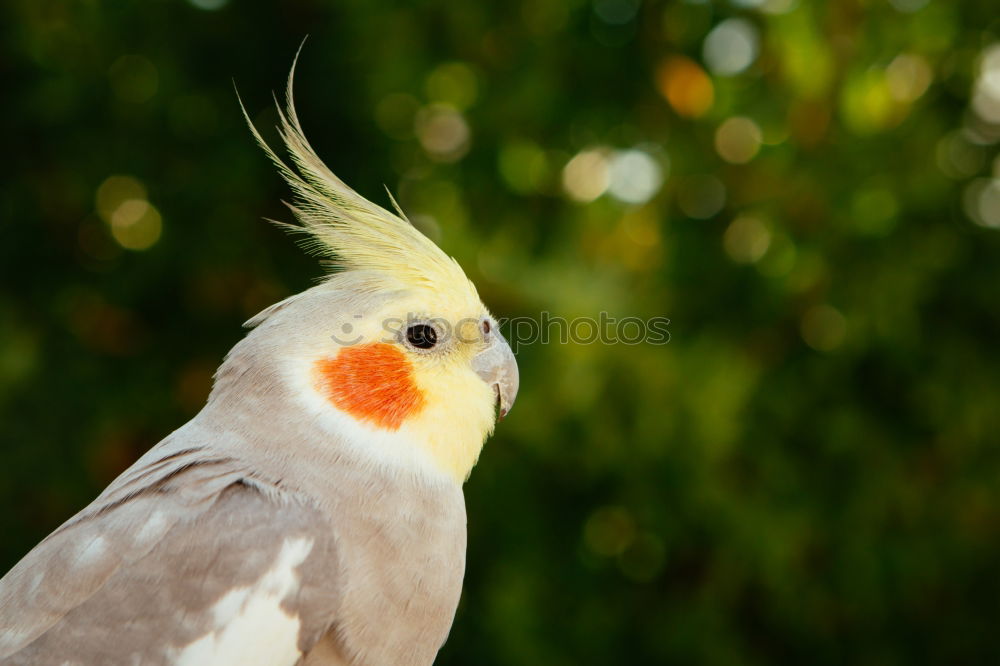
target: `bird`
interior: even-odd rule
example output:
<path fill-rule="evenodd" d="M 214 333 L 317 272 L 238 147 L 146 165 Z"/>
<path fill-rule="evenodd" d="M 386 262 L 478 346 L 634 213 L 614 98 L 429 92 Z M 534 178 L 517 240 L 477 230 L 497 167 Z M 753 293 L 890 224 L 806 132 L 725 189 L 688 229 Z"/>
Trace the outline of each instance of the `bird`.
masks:
<path fill-rule="evenodd" d="M 392 212 L 359 195 L 326 167 L 306 138 L 293 101 L 294 61 L 276 127 L 289 156 L 282 160 L 256 130 L 240 100 L 250 131 L 294 192 L 289 206 L 297 222 L 287 224 L 334 267 L 318 284 L 272 305 L 248 321 L 249 332 L 224 357 L 203 410 L 144 454 L 91 503 L 40 542 L 0 580 L 0 664 L 343 665 L 431 665 L 451 630 L 464 579 L 467 535 L 463 487 L 497 421 L 511 409 L 519 387 L 518 366 L 510 346 L 460 265 L 412 225 L 391 195 Z"/>

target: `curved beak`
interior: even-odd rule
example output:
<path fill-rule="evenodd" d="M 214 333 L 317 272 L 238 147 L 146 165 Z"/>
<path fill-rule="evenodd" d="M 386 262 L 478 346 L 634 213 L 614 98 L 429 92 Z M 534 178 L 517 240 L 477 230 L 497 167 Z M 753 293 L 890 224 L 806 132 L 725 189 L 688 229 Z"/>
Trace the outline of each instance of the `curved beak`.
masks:
<path fill-rule="evenodd" d="M 519 383 L 519 372 L 515 357 L 508 344 L 497 329 L 489 333 L 489 345 L 472 358 L 472 367 L 481 379 L 493 388 L 496 392 L 499 411 L 498 420 L 502 420 L 511 409 L 517 395 Z"/>

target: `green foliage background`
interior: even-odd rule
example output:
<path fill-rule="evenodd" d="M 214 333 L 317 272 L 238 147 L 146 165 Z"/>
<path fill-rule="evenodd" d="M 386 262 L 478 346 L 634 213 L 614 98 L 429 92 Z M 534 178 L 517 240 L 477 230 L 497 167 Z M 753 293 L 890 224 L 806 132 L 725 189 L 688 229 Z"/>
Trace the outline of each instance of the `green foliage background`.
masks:
<path fill-rule="evenodd" d="M 385 203 L 382 185 L 464 266 L 497 316 L 665 316 L 671 318 L 669 345 L 525 344 L 519 350 L 522 392 L 467 483 L 470 541 L 465 597 L 439 664 L 865 664 L 984 663 L 993 655 L 1000 594 L 1000 388 L 998 231 L 975 221 L 978 193 L 998 176 L 997 131 L 978 121 L 970 106 L 982 51 L 1000 39 L 994 1 L 666 2 L 652 0 L 366 1 L 9 0 L 0 9 L 4 144 L 0 205 L 0 569 L 6 570 L 149 447 L 196 413 L 208 392 L 211 373 L 259 308 L 311 285 L 321 269 L 263 217 L 289 219 L 279 201 L 289 194 L 244 127 L 233 89 L 234 79 L 258 127 L 273 126 L 270 90 L 281 90 L 295 50 L 308 32 L 297 76 L 298 109 L 311 140 L 333 169 L 369 198 Z M 666 180 L 649 202 L 629 205 L 606 193 L 588 203 L 566 195 L 567 162 L 583 150 L 600 160 L 637 146 L 654 158 Z M 96 192 L 114 174 L 136 179 L 162 219 L 162 234 L 148 250 L 123 249 L 100 208 Z M 706 35 L 733 16 L 747 21 L 759 37 L 759 55 L 746 70 L 729 77 L 705 68 Z M 437 108 L 468 125 L 465 155 L 435 156 L 421 141 L 421 119 Z M 728 163 L 717 149 L 719 126 L 733 116 L 751 118 L 765 142 L 747 163 Z M 711 103 L 684 116 L 663 94 L 676 63 L 709 79 Z M 901 53 L 926 66 L 930 87 L 904 102 L 888 94 L 886 74 Z"/>

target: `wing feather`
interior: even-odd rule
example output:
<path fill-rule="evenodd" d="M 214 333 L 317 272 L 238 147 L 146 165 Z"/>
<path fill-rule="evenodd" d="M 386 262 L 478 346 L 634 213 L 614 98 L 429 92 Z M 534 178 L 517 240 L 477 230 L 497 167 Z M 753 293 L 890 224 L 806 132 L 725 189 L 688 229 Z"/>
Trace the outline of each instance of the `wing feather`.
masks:
<path fill-rule="evenodd" d="M 232 460 L 207 457 L 200 451 L 183 451 L 160 458 L 127 474 L 90 506 L 38 545 L 0 583 L 0 618 L 15 618 L 12 626 L 0 626 L 0 659 L 6 664 L 71 663 L 204 663 L 208 660 L 255 664 L 250 658 L 292 664 L 309 651 L 331 624 L 339 601 L 336 551 L 332 526 L 320 511 L 273 488 L 264 489 Z"/>

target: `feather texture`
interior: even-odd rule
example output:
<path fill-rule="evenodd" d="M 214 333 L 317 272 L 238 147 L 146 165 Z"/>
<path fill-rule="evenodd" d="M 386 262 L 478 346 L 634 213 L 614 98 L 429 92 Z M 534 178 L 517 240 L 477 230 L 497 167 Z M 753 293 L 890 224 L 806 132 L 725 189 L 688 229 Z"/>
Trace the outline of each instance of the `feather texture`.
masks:
<path fill-rule="evenodd" d="M 335 666 L 430 665 L 449 632 L 460 594 L 465 561 L 465 509 L 461 486 L 493 422 L 493 390 L 469 364 L 482 344 L 454 345 L 443 355 L 386 353 L 373 373 L 372 345 L 343 350 L 331 338 L 331 330 L 345 315 L 370 337 L 384 334 L 384 319 L 418 311 L 477 322 L 487 315 L 472 285 L 456 263 L 411 225 L 397 206 L 393 214 L 352 191 L 323 164 L 305 138 L 292 101 L 293 64 L 279 130 L 292 160 L 286 165 L 252 127 L 254 135 L 295 191 L 293 210 L 314 248 L 335 259 L 341 271 L 321 284 L 274 305 L 249 322 L 254 329 L 234 347 L 220 367 L 207 405 L 194 419 L 151 449 L 89 505 L 37 546 L 0 581 L 0 662 L 7 663 L 192 664 L 267 663 Z"/>
<path fill-rule="evenodd" d="M 307 234 L 306 247 L 332 260 L 339 270 L 365 270 L 375 272 L 389 284 L 379 285 L 388 288 L 405 288 L 422 287 L 439 291 L 470 290 L 475 294 L 475 289 L 455 260 L 447 255 L 408 221 L 390 194 L 395 213 L 369 201 L 349 187 L 324 164 L 306 138 L 294 105 L 293 84 L 298 53 L 287 81 L 285 109 L 275 100 L 280 122 L 277 128 L 290 157 L 290 163 L 286 163 L 263 138 L 252 122 L 241 100 L 243 114 L 257 142 L 276 166 L 294 192 L 293 202 L 289 206 L 301 225 L 282 225 Z"/>
<path fill-rule="evenodd" d="M 372 465 L 345 431 L 335 435 L 286 383 L 269 350 L 287 340 L 285 324 L 271 319 L 238 344 L 221 368 L 208 405 L 196 418 L 151 449 L 92 503 L 37 546 L 0 581 L 0 664 L 243 664 L 246 654 L 274 656 L 276 665 L 288 656 L 327 666 L 395 664 L 421 666 L 431 663 L 448 633 L 460 593 L 465 553 L 465 510 L 460 487 L 406 475 Z M 309 319 L 301 299 L 289 305 L 299 311 L 278 313 L 293 320 Z M 332 305 L 325 297 L 317 308 Z"/>

